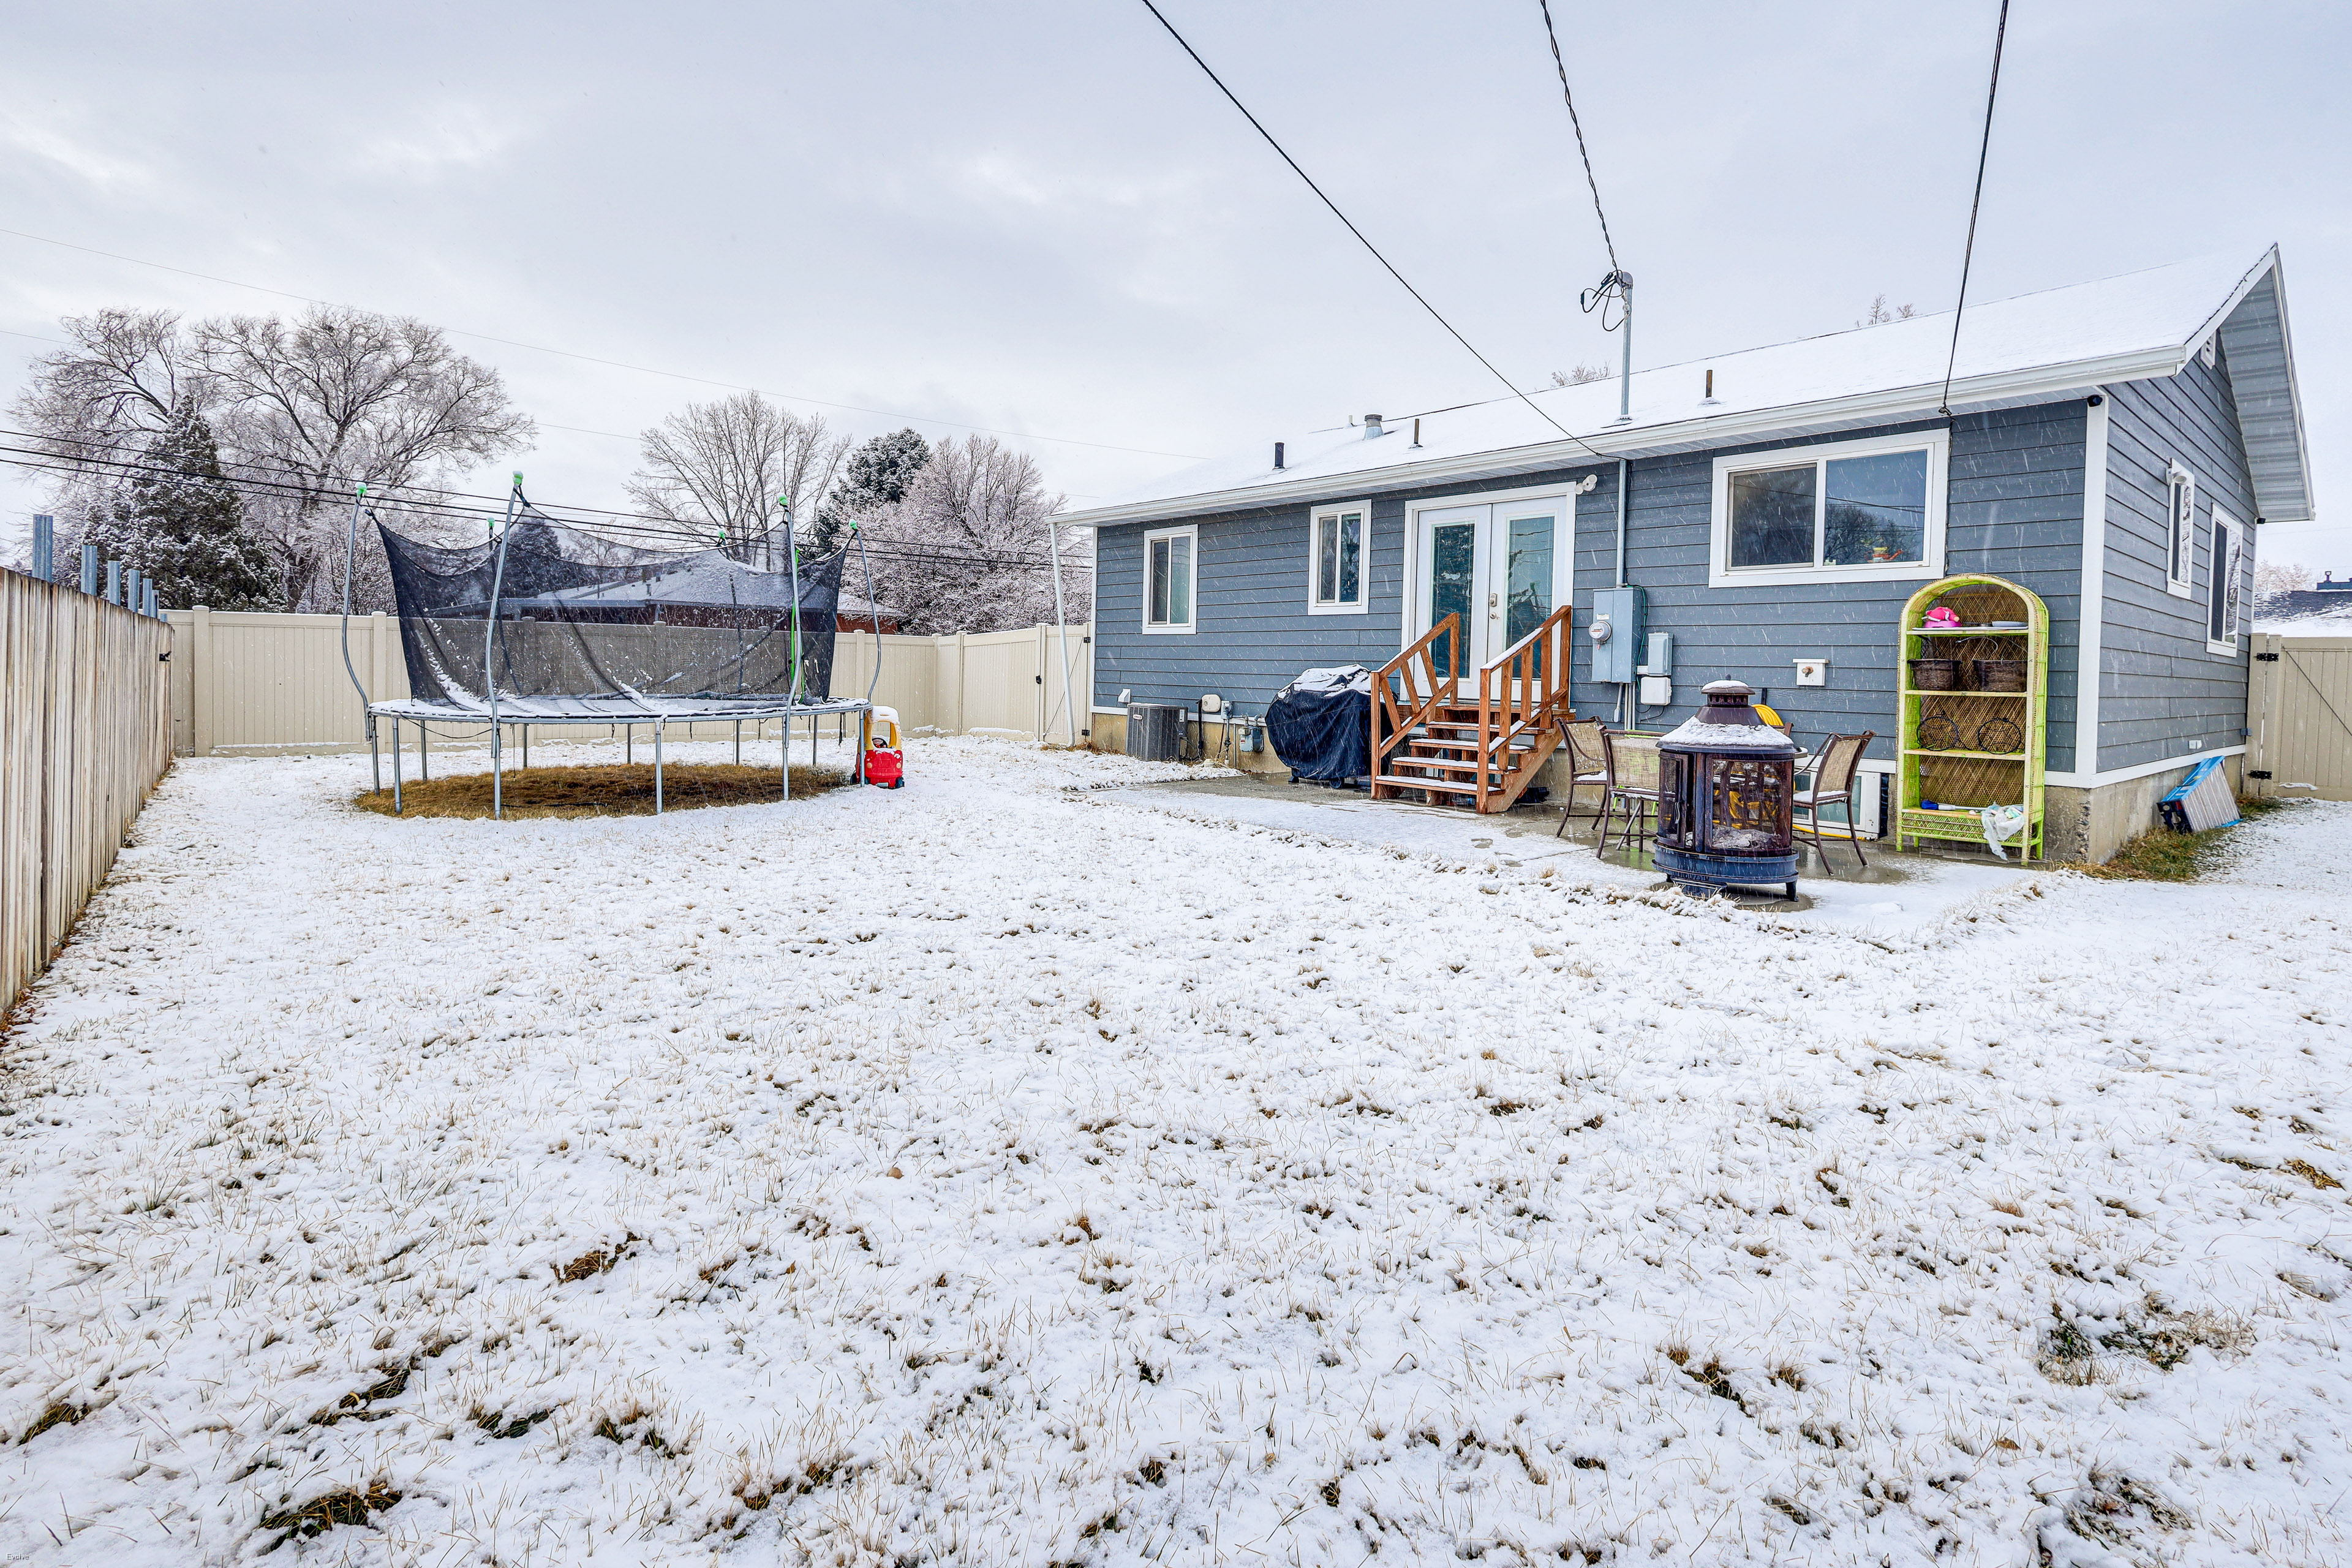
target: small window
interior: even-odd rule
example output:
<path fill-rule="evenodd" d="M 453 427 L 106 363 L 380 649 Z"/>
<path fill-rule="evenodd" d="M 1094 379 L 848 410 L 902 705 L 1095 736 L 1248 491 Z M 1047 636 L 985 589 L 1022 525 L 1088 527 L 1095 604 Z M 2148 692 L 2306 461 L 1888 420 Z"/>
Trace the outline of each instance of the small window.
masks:
<path fill-rule="evenodd" d="M 2212 510 L 2208 616 L 2209 651 L 2235 655 L 2237 645 L 2243 568 L 2243 531 L 2219 507 Z"/>
<path fill-rule="evenodd" d="M 1193 629 L 1194 565 L 1197 541 L 1196 529 L 1191 527 L 1146 534 L 1146 595 L 1144 629 L 1148 632 L 1189 633 Z"/>
<path fill-rule="evenodd" d="M 1309 608 L 1312 613 L 1356 613 L 1364 609 L 1364 553 L 1369 506 L 1365 503 L 1349 503 L 1311 512 L 1309 576 Z"/>
<path fill-rule="evenodd" d="M 2193 597 L 2192 582 L 2196 480 L 2188 469 L 2176 463 L 2168 469 L 2167 577 L 2168 592 L 2179 597 Z"/>
<path fill-rule="evenodd" d="M 1710 583 L 1713 586 L 1929 576 L 1941 570 L 1946 436 L 1850 442 L 1717 461 L 1716 544 Z"/>

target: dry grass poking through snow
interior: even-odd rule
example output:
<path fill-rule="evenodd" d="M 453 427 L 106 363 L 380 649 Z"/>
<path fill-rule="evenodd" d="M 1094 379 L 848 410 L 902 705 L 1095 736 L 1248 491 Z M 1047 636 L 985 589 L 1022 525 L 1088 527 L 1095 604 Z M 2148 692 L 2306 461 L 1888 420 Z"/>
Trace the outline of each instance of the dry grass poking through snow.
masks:
<path fill-rule="evenodd" d="M 564 765 L 504 770 L 499 789 L 505 816 L 518 819 L 655 815 L 656 780 L 652 763 Z M 664 762 L 660 803 L 665 813 L 710 806 L 776 804 L 781 794 L 779 769 L 725 763 L 670 763 Z M 493 779 L 488 772 L 474 772 L 403 784 L 399 815 L 404 818 L 489 819 L 493 815 Z M 800 765 L 789 768 L 791 798 L 800 799 L 855 783 L 851 774 L 838 768 Z M 394 793 L 390 788 L 362 792 L 353 802 L 362 809 L 388 816 L 394 815 Z"/>
<path fill-rule="evenodd" d="M 2352 1457 L 2346 910 L 2309 882 L 2352 810 L 2305 806 L 2247 829 L 2228 875 L 2182 889 L 2051 876 L 1891 941 L 1583 882 L 1588 859 L 1442 861 L 1153 813 L 1095 792 L 1148 772 L 1127 761 L 972 742 L 917 742 L 908 787 L 656 820 L 389 823 L 347 807 L 365 760 L 191 761 L 178 769 L 0 1065 L 0 1561 L 33 1563 L 2341 1563 Z"/>

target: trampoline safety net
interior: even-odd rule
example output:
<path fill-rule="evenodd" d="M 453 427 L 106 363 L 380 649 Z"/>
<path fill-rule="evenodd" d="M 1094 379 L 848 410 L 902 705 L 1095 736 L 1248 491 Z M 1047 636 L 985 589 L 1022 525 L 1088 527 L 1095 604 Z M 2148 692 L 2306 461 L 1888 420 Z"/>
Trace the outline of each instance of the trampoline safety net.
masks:
<path fill-rule="evenodd" d="M 727 548 L 679 552 L 641 549 L 563 525 L 524 505 L 507 530 L 503 572 L 497 541 L 454 548 L 407 538 L 379 525 L 394 589 L 412 701 L 487 712 L 492 695 L 484 667 L 487 652 L 499 709 L 516 717 L 613 715 L 772 713 L 788 705 L 825 702 L 829 694 L 844 552 L 801 560 L 793 573 L 783 539 L 773 535 Z M 797 647 L 793 623 L 796 587 L 799 614 Z"/>

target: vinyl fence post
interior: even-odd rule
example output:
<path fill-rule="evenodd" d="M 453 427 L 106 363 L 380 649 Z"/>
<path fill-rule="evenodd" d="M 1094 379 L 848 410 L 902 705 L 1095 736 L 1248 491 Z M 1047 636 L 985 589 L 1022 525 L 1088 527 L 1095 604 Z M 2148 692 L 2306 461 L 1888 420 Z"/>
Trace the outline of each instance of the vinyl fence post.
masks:
<path fill-rule="evenodd" d="M 191 609 L 190 668 L 188 673 L 191 715 L 190 748 L 193 755 L 210 756 L 216 743 L 213 671 L 213 632 L 210 609 L 201 604 Z"/>

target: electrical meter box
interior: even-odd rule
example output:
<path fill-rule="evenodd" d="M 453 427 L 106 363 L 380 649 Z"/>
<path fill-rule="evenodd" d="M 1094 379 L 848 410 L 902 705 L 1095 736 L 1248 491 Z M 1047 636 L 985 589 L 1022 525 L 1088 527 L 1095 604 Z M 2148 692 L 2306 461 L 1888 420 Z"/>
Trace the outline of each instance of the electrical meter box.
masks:
<path fill-rule="evenodd" d="M 1642 658 L 1644 636 L 1645 590 L 1630 586 L 1595 590 L 1587 631 L 1591 646 L 1591 680 L 1629 685 L 1636 679 L 1636 668 Z"/>

